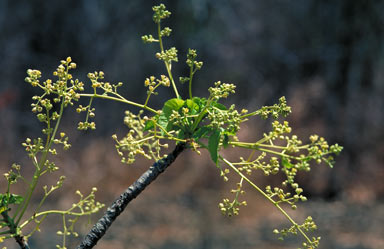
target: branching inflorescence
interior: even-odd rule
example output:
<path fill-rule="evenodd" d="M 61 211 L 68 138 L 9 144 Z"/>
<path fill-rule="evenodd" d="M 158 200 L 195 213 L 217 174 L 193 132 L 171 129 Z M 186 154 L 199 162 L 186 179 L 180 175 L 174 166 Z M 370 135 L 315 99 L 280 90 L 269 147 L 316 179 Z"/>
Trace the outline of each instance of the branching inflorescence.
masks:
<path fill-rule="evenodd" d="M 312 134 L 306 144 L 295 135 L 291 135 L 292 129 L 284 119 L 291 111 L 284 97 L 280 98 L 278 103 L 271 106 L 264 106 L 253 112 L 243 109 L 238 111 L 235 105 L 225 106 L 219 102 L 235 92 L 236 85 L 217 81 L 208 89 L 209 97 L 198 97 L 193 95 L 192 84 L 195 73 L 202 68 L 203 63 L 197 60 L 196 50 L 190 48 L 186 57 L 186 63 L 190 70 L 187 76 L 179 77 L 179 83 L 188 83 L 188 98 L 184 99 L 180 96 L 172 71 L 172 63 L 178 62 L 178 52 L 175 47 L 165 48 L 163 38 L 169 37 L 172 31 L 169 27 L 161 28 L 162 20 L 169 17 L 171 13 L 161 4 L 153 8 L 153 19 L 157 26 L 157 35 L 142 35 L 142 40 L 146 43 L 157 43 L 160 47 L 155 57 L 164 63 L 167 75 L 149 76 L 143 81 L 148 93 L 142 104 L 125 99 L 119 92 L 124 83 L 112 84 L 104 81 L 104 72 L 89 73 L 91 92 L 85 93 L 84 83 L 71 77 L 70 70 L 75 69 L 76 65 L 70 57 L 62 61 L 53 75 L 57 78 L 56 82 L 50 79 L 40 82 L 41 72 L 37 70 L 28 70 L 26 82 L 42 90 L 42 95 L 33 97 L 32 111 L 36 114 L 39 121 L 46 125 L 42 131 L 46 138 L 27 139 L 23 144 L 36 169 L 32 179 L 26 179 L 21 175 L 20 165 L 14 164 L 9 172 L 5 174 L 8 184 L 6 192 L 0 195 L 0 209 L 3 219 L 0 225 L 2 239 L 14 237 L 25 240 L 39 229 L 42 221 L 50 214 L 62 215 L 63 221 L 63 229 L 57 233 L 64 239 L 59 248 L 66 248 L 67 235 L 77 235 L 73 228 L 79 217 L 96 213 L 103 205 L 95 201 L 95 188 L 85 197 L 79 191 L 80 200 L 67 210 L 53 210 L 41 211 L 46 198 L 63 185 L 64 175 L 59 179 L 56 185 L 50 187 L 44 186 L 44 194 L 39 204 L 35 207 L 33 216 L 25 219 L 24 214 L 31 205 L 30 201 L 41 177 L 59 169 L 50 158 L 57 154 L 56 146 L 61 144 L 65 150 L 70 148 L 68 137 L 64 132 L 60 132 L 59 125 L 66 107 L 71 106 L 81 98 L 89 98 L 89 103 L 85 106 L 80 105 L 75 109 L 79 113 L 85 113 L 85 120 L 78 124 L 79 130 L 96 129 L 96 124 L 91 120 L 95 115 L 95 109 L 92 105 L 94 99 L 98 98 L 121 102 L 142 109 L 136 114 L 126 110 L 124 123 L 130 129 L 124 137 L 112 136 L 116 143 L 116 149 L 123 163 L 132 164 L 138 155 L 157 161 L 165 157 L 163 149 L 168 148 L 168 142 L 172 142 L 187 144 L 189 148 L 199 153 L 201 149 L 207 149 L 223 180 L 227 182 L 229 177 L 238 177 L 239 181 L 232 191 L 234 195 L 233 201 L 225 197 L 218 207 L 224 215 L 238 215 L 240 206 L 246 205 L 246 200 L 239 200 L 244 193 L 242 189 L 244 184 L 248 184 L 275 206 L 292 223 L 289 228 L 273 231 L 282 239 L 289 234 L 300 234 L 304 237 L 303 248 L 318 248 L 320 237 L 309 237 L 308 232 L 316 229 L 316 225 L 311 217 L 307 217 L 302 224 L 295 222 L 282 206 L 286 204 L 295 210 L 299 201 L 307 201 L 303 190 L 295 179 L 298 171 L 310 171 L 312 162 L 319 163 L 324 162 L 333 168 L 334 156 L 341 152 L 342 147 L 336 144 L 330 145 L 321 137 Z M 271 131 L 266 133 L 256 142 L 240 141 L 237 134 L 242 124 L 255 116 L 265 119 L 271 119 Z M 261 171 L 267 176 L 283 173 L 286 177 L 281 186 L 272 186 L 260 187 L 252 179 L 253 171 Z M 176 97 L 166 101 L 160 111 L 149 107 L 149 99 L 156 94 L 159 87 L 171 87 Z M 232 147 L 242 148 L 247 157 L 241 157 L 236 161 L 231 161 L 223 156 L 222 149 Z M 23 195 L 11 194 L 10 186 L 21 179 L 28 187 L 28 191 Z M 25 226 L 33 222 L 37 225 L 27 236 L 21 233 Z M 10 214 L 10 205 L 16 205 L 14 213 Z"/>

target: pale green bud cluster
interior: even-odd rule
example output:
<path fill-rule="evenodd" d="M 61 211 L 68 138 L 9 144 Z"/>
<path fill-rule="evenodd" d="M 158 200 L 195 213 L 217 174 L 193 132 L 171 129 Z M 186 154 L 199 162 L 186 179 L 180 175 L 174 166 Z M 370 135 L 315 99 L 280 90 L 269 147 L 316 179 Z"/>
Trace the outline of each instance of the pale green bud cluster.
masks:
<path fill-rule="evenodd" d="M 67 135 L 63 132 L 61 132 L 59 138 L 54 139 L 53 142 L 55 144 L 62 144 L 64 150 L 68 150 L 71 146 L 68 142 L 69 139 Z"/>
<path fill-rule="evenodd" d="M 39 85 L 39 78 L 41 78 L 41 72 L 39 70 L 35 70 L 29 69 L 27 71 L 27 75 L 28 75 L 25 79 L 26 82 L 31 84 L 34 88 L 35 87 Z"/>
<path fill-rule="evenodd" d="M 248 175 L 251 175 L 254 170 L 262 170 L 266 176 L 270 175 L 274 175 L 278 173 L 280 168 L 280 164 L 278 159 L 275 157 L 271 157 L 269 161 L 265 161 L 264 158 L 268 155 L 264 152 L 263 152 L 255 159 L 251 161 L 252 160 L 246 160 L 242 157 L 240 157 L 240 162 L 236 163 L 234 163 L 234 165 L 238 165 L 238 170 L 242 172 L 244 172 Z"/>
<path fill-rule="evenodd" d="M 280 115 L 284 117 L 288 116 L 291 112 L 291 107 L 287 105 L 286 99 L 283 95 L 279 100 L 279 103 L 272 106 L 264 106 L 255 112 L 250 114 L 251 115 L 260 115 L 263 119 L 267 119 L 270 116 L 274 118 L 275 119 L 277 119 Z"/>
<path fill-rule="evenodd" d="M 276 229 L 273 230 L 273 233 L 280 235 L 279 239 L 282 240 L 290 234 L 297 235 L 300 229 L 308 232 L 309 231 L 313 231 L 317 229 L 317 225 L 314 222 L 311 216 L 308 216 L 305 220 L 303 224 L 299 225 L 300 224 L 295 224 L 288 228 L 280 230 Z M 321 237 L 312 237 L 312 239 L 306 242 L 302 242 L 303 249 L 311 249 L 318 248 L 320 241 Z"/>
<path fill-rule="evenodd" d="M 52 122 L 57 122 L 61 115 L 57 110 L 53 110 L 56 103 L 61 103 L 65 108 L 68 104 L 73 106 L 73 101 L 77 101 L 80 97 L 79 92 L 84 91 L 84 84 L 77 79 L 73 79 L 72 75 L 68 71 L 76 68 L 76 64 L 72 60 L 70 56 L 66 60 L 62 60 L 60 64 L 54 72 L 53 75 L 59 78 L 55 81 L 48 79 L 40 83 L 39 78 L 41 78 L 41 72 L 37 70 L 27 70 L 28 77 L 26 77 L 25 81 L 35 87 L 38 86 L 45 92 L 40 96 L 34 96 L 32 99 L 36 102 L 31 104 L 32 108 L 32 112 L 36 113 L 38 120 L 46 124 L 47 128 L 42 129 L 44 134 L 50 134 L 54 131 L 51 125 Z M 67 144 L 64 148 L 68 148 Z"/>
<path fill-rule="evenodd" d="M 147 133 L 145 130 L 146 122 L 148 121 L 148 117 L 141 117 L 143 111 L 140 111 L 138 115 L 133 114 L 129 111 L 125 112 L 124 124 L 130 128 L 130 129 L 126 136 L 119 140 L 116 135 L 112 136 L 116 143 L 116 148 L 118 153 L 121 157 L 121 162 L 128 164 L 132 164 L 136 159 L 136 155 L 141 155 L 148 159 L 153 159 L 158 160 L 164 156 L 161 153 L 162 148 L 167 148 L 169 144 L 161 144 L 159 140 L 154 137 L 147 137 Z"/>
<path fill-rule="evenodd" d="M 173 61 L 178 62 L 177 52 L 178 52 L 176 48 L 174 47 L 170 47 L 172 48 L 156 53 L 156 58 L 165 62 L 169 64 Z"/>
<path fill-rule="evenodd" d="M 8 181 L 9 185 L 16 183 L 19 178 L 22 178 L 20 171 L 21 167 L 19 164 L 13 163 L 10 170 L 6 173 L 3 174 L 3 175 L 6 179 Z"/>
<path fill-rule="evenodd" d="M 335 158 L 331 155 L 333 154 L 337 155 L 342 151 L 343 147 L 337 144 L 331 145 L 329 145 L 327 141 L 322 137 L 319 138 L 317 135 L 312 135 L 310 138 L 311 142 L 311 146 L 308 148 L 309 156 L 316 160 L 317 163 L 321 163 L 323 161 L 329 165 L 332 168 L 335 162 L 334 159 Z"/>
<path fill-rule="evenodd" d="M 200 61 L 200 62 L 195 60 L 197 56 L 197 53 L 195 49 L 189 49 L 187 55 L 187 57 L 186 64 L 196 72 L 196 70 L 200 70 L 202 68 L 203 64 L 204 63 Z"/>
<path fill-rule="evenodd" d="M 214 128 L 221 128 L 226 131 L 233 133 L 235 133 L 240 130 L 240 124 L 244 121 L 241 117 L 241 116 L 235 108 L 235 106 L 233 103 L 227 110 L 223 110 L 214 106 L 212 109 L 208 110 L 208 115 L 207 117 L 210 121 L 210 126 Z"/>
<path fill-rule="evenodd" d="M 61 145 L 65 151 L 71 147 L 68 136 L 63 132 L 59 132 L 59 125 L 64 112 L 65 107 L 73 105 L 75 101 L 78 101 L 84 88 L 84 83 L 73 77 L 69 71 L 77 67 L 70 57 L 65 58 L 53 73 L 57 80 L 47 79 L 44 81 L 39 81 L 42 75 L 40 71 L 28 69 L 25 81 L 34 87 L 38 87 L 44 91 L 40 96 L 33 96 L 32 110 L 36 115 L 39 121 L 45 124 L 45 128 L 41 131 L 47 136 L 45 140 L 39 137 L 34 139 L 28 138 L 22 144 L 25 148 L 35 167 L 35 172 L 31 181 L 24 179 L 20 173 L 20 166 L 15 165 L 12 170 L 5 175 L 10 184 L 15 183 L 18 178 L 22 178 L 29 186 L 24 198 L 20 196 L 15 196 L 14 200 L 10 200 L 8 204 L 22 204 L 18 210 L 19 218 L 14 218 L 15 222 L 19 223 L 29 203 L 30 198 L 38 182 L 39 178 L 47 173 L 51 173 L 56 171 L 60 168 L 50 159 L 48 155 L 57 155 L 56 145 Z M 75 224 L 81 216 L 88 216 L 99 211 L 104 205 L 95 201 L 94 188 L 89 195 L 85 197 L 79 192 L 80 200 L 67 210 L 49 210 L 40 212 L 40 208 L 48 196 L 57 189 L 62 187 L 64 182 L 65 176 L 61 176 L 58 180 L 55 185 L 48 187 L 47 185 L 43 186 L 44 194 L 43 198 L 40 203 L 36 208 L 32 217 L 28 219 L 16 229 L 21 229 L 25 226 L 34 221 L 37 225 L 34 231 L 39 229 L 40 224 L 47 214 L 60 214 L 63 218 L 63 231 L 59 231 L 58 234 L 63 237 L 63 245 L 56 247 L 61 248 L 66 248 L 65 243 L 65 237 L 69 235 L 78 235 L 73 230 Z M 101 88 L 106 92 L 112 92 L 118 87 L 104 82 L 100 83 L 98 80 L 103 78 L 104 74 L 101 72 L 95 72 L 88 75 L 91 80 L 93 89 Z M 95 128 L 94 122 L 88 122 L 88 117 L 94 117 L 94 109 L 90 104 L 84 108 L 81 104 L 76 110 L 78 112 L 87 112 L 87 121 L 79 123 L 79 129 Z M 28 237 L 32 235 L 32 231 Z"/>
<path fill-rule="evenodd" d="M 162 37 L 166 36 L 170 36 L 170 35 L 172 31 L 172 29 L 168 27 L 165 27 L 162 31 L 161 29 L 160 36 Z"/>
<path fill-rule="evenodd" d="M 211 87 L 209 88 L 210 98 L 217 100 L 218 100 L 222 98 L 226 98 L 231 94 L 235 93 L 235 88 L 237 87 L 233 84 L 225 83 L 221 83 L 221 81 L 218 81 L 214 83 L 215 87 Z"/>
<path fill-rule="evenodd" d="M 33 139 L 27 138 L 26 140 L 22 145 L 29 154 L 30 157 L 32 157 L 36 154 L 44 149 L 43 141 L 41 138 Z"/>
<path fill-rule="evenodd" d="M 191 99 L 192 95 L 191 86 L 193 77 L 196 72 L 196 71 L 201 69 L 203 65 L 203 62 L 201 61 L 196 61 L 197 54 L 196 50 L 192 49 L 189 49 L 187 54 L 187 58 L 186 63 L 190 69 L 190 73 L 189 77 L 179 77 L 179 81 L 182 83 L 189 82 L 190 86 L 189 85 L 190 97 Z"/>
<path fill-rule="evenodd" d="M 154 38 L 151 34 L 149 35 L 143 35 L 141 38 L 144 43 L 146 43 L 159 42 L 159 40 Z"/>
<path fill-rule="evenodd" d="M 225 198 L 224 197 L 223 202 L 219 203 L 219 208 L 223 215 L 231 216 L 236 215 L 240 214 L 239 213 L 240 206 L 246 206 L 248 202 L 244 201 L 239 201 L 238 199 L 240 196 L 241 195 L 245 194 L 245 192 L 246 191 L 242 190 L 242 182 L 241 182 L 237 184 L 237 188 L 231 190 L 231 193 L 235 195 L 235 197 L 233 201 L 231 201 L 227 198 Z"/>
<path fill-rule="evenodd" d="M 303 189 L 299 187 L 297 183 L 294 183 L 291 185 L 295 192 L 293 194 L 290 192 L 285 192 L 282 188 L 276 187 L 272 188 L 272 187 L 268 185 L 265 189 L 265 193 L 272 199 L 274 199 L 276 203 L 288 203 L 294 211 L 297 207 L 296 203 L 299 201 L 306 201 L 307 199 L 303 194 L 302 196 Z"/>
<path fill-rule="evenodd" d="M 100 211 L 105 205 L 95 200 L 95 192 L 98 190 L 94 187 L 89 194 L 85 196 L 77 189 L 76 193 L 79 197 L 79 202 L 72 204 L 72 207 L 67 210 L 63 213 L 63 219 L 65 220 L 63 223 L 63 229 L 56 232 L 57 235 L 62 237 L 63 243 L 62 245 L 56 245 L 57 248 L 62 249 L 67 249 L 66 244 L 67 236 L 72 236 L 77 237 L 80 235 L 74 230 L 75 224 L 79 221 L 79 217 L 84 216 L 89 216 Z M 72 218 L 66 218 L 67 216 L 71 217 L 71 213 L 76 215 Z M 53 186 L 55 187 L 59 185 Z"/>
<path fill-rule="evenodd" d="M 156 77 L 155 76 L 151 76 L 144 81 L 144 83 L 145 87 L 149 87 L 148 88 L 147 94 L 150 95 L 152 94 L 157 95 L 158 93 L 159 92 L 155 92 L 156 88 L 162 85 L 162 86 L 169 87 L 171 83 L 170 84 L 170 79 L 166 76 L 164 75 L 159 76 L 161 77 L 160 79 L 156 79 Z"/>
<path fill-rule="evenodd" d="M 167 18 L 171 15 L 171 12 L 167 10 L 164 4 L 160 4 L 159 6 L 155 6 L 151 9 L 155 12 L 153 16 L 153 21 L 156 23 L 160 23 L 161 20 Z"/>
<path fill-rule="evenodd" d="M 272 122 L 272 130 L 270 133 L 270 135 L 271 139 L 275 139 L 278 138 L 283 139 L 286 138 L 280 135 L 284 134 L 291 133 L 292 130 L 290 126 L 288 121 L 283 121 L 283 123 L 280 123 L 280 122 L 276 120 Z"/>

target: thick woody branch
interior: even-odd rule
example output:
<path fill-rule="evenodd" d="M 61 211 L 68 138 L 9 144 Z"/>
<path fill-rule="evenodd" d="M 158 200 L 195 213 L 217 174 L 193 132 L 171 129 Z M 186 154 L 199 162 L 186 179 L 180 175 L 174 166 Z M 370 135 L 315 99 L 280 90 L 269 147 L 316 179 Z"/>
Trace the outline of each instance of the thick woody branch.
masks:
<path fill-rule="evenodd" d="M 176 145 L 174 150 L 163 159 L 156 162 L 145 172 L 130 186 L 121 194 L 119 198 L 115 200 L 112 204 L 107 210 L 104 215 L 93 227 L 88 234 L 84 237 L 82 243 L 76 248 L 78 249 L 93 248 L 97 243 L 101 239 L 117 217 L 122 213 L 129 202 L 135 198 L 151 183 L 170 165 L 174 162 L 177 157 L 186 147 L 186 143 L 180 143 Z"/>

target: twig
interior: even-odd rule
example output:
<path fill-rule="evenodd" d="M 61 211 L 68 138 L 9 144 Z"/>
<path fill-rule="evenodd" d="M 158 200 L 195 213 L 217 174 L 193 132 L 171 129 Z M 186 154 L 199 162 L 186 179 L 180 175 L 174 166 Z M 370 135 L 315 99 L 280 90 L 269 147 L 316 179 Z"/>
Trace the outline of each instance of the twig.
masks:
<path fill-rule="evenodd" d="M 29 245 L 28 244 L 22 235 L 18 234 L 17 234 L 17 227 L 13 221 L 9 216 L 7 211 L 3 211 L 1 214 L 8 225 L 9 223 L 10 233 L 12 234 L 16 234 L 14 237 L 16 241 L 19 245 L 21 249 L 30 249 Z"/>
<path fill-rule="evenodd" d="M 93 227 L 90 231 L 83 239 L 83 240 L 79 246 L 77 246 L 77 249 L 84 249 L 93 248 L 97 243 L 101 239 L 117 217 L 122 213 L 129 202 L 135 198 L 151 183 L 170 165 L 174 162 L 177 157 L 186 147 L 186 143 L 180 143 L 176 145 L 174 150 L 163 159 L 157 161 L 145 172 L 130 186 L 121 194 L 119 198 L 115 200 L 107 210 L 104 215 Z"/>

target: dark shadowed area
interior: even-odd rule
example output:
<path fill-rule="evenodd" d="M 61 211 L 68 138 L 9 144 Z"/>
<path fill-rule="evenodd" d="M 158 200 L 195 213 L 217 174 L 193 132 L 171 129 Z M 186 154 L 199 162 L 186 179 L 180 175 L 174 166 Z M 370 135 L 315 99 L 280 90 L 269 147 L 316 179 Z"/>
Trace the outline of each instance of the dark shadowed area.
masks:
<path fill-rule="evenodd" d="M 208 96 L 208 89 L 216 80 L 237 84 L 236 94 L 228 100 L 236 103 L 238 109 L 246 108 L 251 111 L 278 102 L 279 96 L 285 96 L 293 111 L 288 119 L 295 133 L 304 138 L 316 133 L 326 138 L 331 144 L 338 143 L 345 147 L 333 170 L 324 165 L 315 165 L 309 174 L 301 175 L 299 181 L 309 199 L 291 214 L 299 219 L 312 215 L 317 222 L 322 242 L 320 248 L 335 249 L 384 249 L 384 80 L 384 1 L 259 0 L 249 1 L 180 0 L 163 2 L 172 13 L 171 18 L 164 23 L 174 29 L 171 38 L 164 41 L 166 46 L 176 46 L 179 51 L 179 62 L 173 69 L 175 76 L 185 76 L 189 71 L 184 62 L 188 48 L 195 48 L 204 65 L 194 78 L 194 95 Z M 151 6 L 160 1 L 124 1 L 78 0 L 54 1 L 0 0 L 0 170 L 3 175 L 14 162 L 20 163 L 24 174 L 33 174 L 33 167 L 21 145 L 25 138 L 40 136 L 42 128 L 30 108 L 31 97 L 39 92 L 23 81 L 29 68 L 42 70 L 43 78 L 50 77 L 62 59 L 70 56 L 78 65 L 73 75 L 88 84 L 86 73 L 103 70 L 107 81 L 124 83 L 121 92 L 126 98 L 143 103 L 146 96 L 144 81 L 147 76 L 166 74 L 163 64 L 155 58 L 156 44 L 143 44 L 140 37 L 156 31 L 152 18 Z M 110 249 L 188 248 L 203 249 L 297 248 L 301 238 L 293 238 L 281 243 L 271 231 L 288 224 L 269 202 L 251 191 L 245 195 L 249 206 L 241 208 L 239 216 L 230 218 L 222 216 L 217 205 L 229 192 L 233 185 L 224 183 L 207 153 L 199 155 L 190 151 L 183 153 L 171 167 L 153 184 L 131 203 L 104 238 L 95 248 Z M 79 189 L 86 194 L 95 185 L 98 189 L 97 196 L 100 201 L 109 204 L 144 171 L 153 163 L 140 158 L 133 166 L 122 165 L 115 149 L 111 134 L 124 135 L 129 129 L 123 125 L 124 110 L 138 111 L 129 106 L 98 99 L 95 104 L 97 130 L 90 132 L 76 131 L 77 122 L 84 118 L 68 108 L 63 121 L 63 130 L 69 135 L 72 148 L 68 151 L 59 151 L 58 164 L 60 171 L 40 186 L 54 184 L 60 175 L 67 175 L 64 187 L 48 200 L 46 208 L 67 208 L 76 198 L 75 191 Z M 54 248 L 61 240 L 56 234 L 61 222 L 59 218 L 47 218 L 40 231 L 29 240 L 31 248 Z M 239 132 L 244 139 L 258 139 L 269 129 L 268 122 L 256 118 Z M 150 105 L 159 109 L 165 100 L 174 97 L 172 90 L 166 89 L 151 100 Z M 257 178 L 261 186 L 279 183 L 280 178 L 264 177 L 260 174 Z M 90 229 L 85 221 L 83 226 L 79 226 L 80 237 Z M 3 177 L 0 181 L 0 192 L 6 191 L 6 183 Z M 71 238 L 69 248 L 74 248 L 80 238 Z M 6 241 L 7 248 L 17 248 L 15 241 Z M 182 97 L 188 94 L 187 86 L 180 86 Z M 237 154 L 228 150 L 228 156 Z"/>

